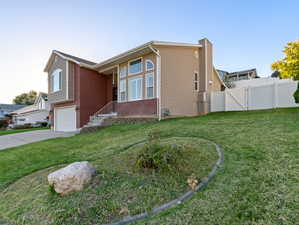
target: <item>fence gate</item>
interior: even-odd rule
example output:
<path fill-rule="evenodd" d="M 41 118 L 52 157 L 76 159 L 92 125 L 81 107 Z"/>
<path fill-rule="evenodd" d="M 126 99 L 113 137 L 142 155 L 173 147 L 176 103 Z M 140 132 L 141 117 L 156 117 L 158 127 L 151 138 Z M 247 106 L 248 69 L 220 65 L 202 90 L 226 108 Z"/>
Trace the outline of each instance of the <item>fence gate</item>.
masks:
<path fill-rule="evenodd" d="M 295 107 L 299 107 L 299 104 L 296 104 L 293 97 L 293 94 L 297 88 L 297 81 L 290 81 L 288 82 L 275 82 L 272 84 L 267 84 L 267 85 L 237 88 L 230 89 L 220 92 L 211 92 L 211 112 L 224 111 L 239 111 L 250 110 L 269 109 L 274 108 Z"/>

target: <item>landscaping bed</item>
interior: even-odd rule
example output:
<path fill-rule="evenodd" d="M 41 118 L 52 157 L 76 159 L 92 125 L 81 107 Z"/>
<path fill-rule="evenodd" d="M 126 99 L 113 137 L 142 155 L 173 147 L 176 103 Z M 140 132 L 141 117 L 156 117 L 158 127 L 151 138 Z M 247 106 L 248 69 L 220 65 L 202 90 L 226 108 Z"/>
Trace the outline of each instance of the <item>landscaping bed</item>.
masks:
<path fill-rule="evenodd" d="M 166 146 L 169 144 L 183 147 L 180 157 L 175 168 L 159 170 L 149 169 L 138 169 L 136 166 L 136 158 L 143 149 L 144 143 L 134 145 L 129 148 L 122 148 L 104 156 L 100 153 L 92 155 L 94 159 L 91 163 L 97 168 L 98 173 L 93 179 L 91 185 L 81 192 L 62 197 L 49 192 L 49 186 L 47 182 L 47 175 L 62 166 L 57 166 L 36 172 L 17 181 L 6 189 L 2 194 L 0 198 L 0 202 L 6 200 L 6 204 L 0 208 L 3 217 L 12 222 L 27 224 L 70 224 L 74 225 L 85 224 L 103 224 L 113 222 L 131 215 L 134 215 L 148 211 L 164 203 L 179 197 L 185 192 L 191 189 L 187 182 L 189 177 L 194 177 L 199 183 L 202 178 L 206 177 L 215 164 L 218 156 L 214 145 L 204 140 L 196 138 L 180 138 L 165 138 L 161 139 L 161 144 Z"/>

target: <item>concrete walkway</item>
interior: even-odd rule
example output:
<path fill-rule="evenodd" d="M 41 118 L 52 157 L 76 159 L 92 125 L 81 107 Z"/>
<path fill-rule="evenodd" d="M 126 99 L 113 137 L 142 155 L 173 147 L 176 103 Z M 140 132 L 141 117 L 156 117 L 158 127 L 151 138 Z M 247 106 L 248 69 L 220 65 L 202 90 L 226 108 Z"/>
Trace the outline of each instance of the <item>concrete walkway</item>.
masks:
<path fill-rule="evenodd" d="M 1 150 L 12 147 L 20 146 L 22 145 L 40 141 L 50 139 L 61 137 L 67 137 L 75 135 L 75 132 L 56 132 L 49 130 L 36 130 L 38 131 L 33 131 L 21 133 L 12 134 L 0 136 L 0 150 Z"/>

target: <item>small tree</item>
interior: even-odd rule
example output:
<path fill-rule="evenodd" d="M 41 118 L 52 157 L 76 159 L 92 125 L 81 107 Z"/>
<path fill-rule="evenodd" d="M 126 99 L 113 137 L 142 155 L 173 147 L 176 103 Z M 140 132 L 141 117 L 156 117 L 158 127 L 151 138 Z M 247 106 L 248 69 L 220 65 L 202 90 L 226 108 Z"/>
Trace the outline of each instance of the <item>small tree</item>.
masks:
<path fill-rule="evenodd" d="M 35 100 L 37 96 L 37 92 L 32 90 L 28 93 L 24 93 L 15 97 L 13 100 L 14 105 L 15 104 L 30 105 L 34 104 Z"/>
<path fill-rule="evenodd" d="M 272 69 L 278 71 L 281 78 L 292 78 L 295 80 L 299 80 L 299 40 L 296 40 L 298 41 L 288 43 L 283 52 L 285 53 L 285 57 L 281 60 L 277 61 L 272 64 Z M 299 84 L 298 87 L 295 93 L 294 92 L 294 96 L 296 103 L 299 103 Z"/>
<path fill-rule="evenodd" d="M 284 50 L 283 51 L 286 57 L 281 60 L 277 61 L 272 64 L 272 68 L 275 72 L 276 69 L 280 74 L 281 78 L 294 78 L 295 80 L 299 80 L 299 40 L 296 40 L 298 41 L 288 43 Z"/>

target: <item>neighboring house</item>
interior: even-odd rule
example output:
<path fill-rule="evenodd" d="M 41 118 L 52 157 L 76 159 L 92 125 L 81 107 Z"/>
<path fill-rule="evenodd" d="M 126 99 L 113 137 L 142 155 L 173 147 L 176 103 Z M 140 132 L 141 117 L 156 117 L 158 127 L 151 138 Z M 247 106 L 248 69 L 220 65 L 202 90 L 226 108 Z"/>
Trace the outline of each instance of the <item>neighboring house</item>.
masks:
<path fill-rule="evenodd" d="M 57 131 L 72 131 L 80 129 L 90 121 L 95 115 L 108 114 L 113 114 L 119 117 L 152 117 L 160 119 L 170 116 L 194 116 L 208 113 L 210 109 L 210 92 L 222 90 L 223 83 L 213 65 L 212 44 L 206 39 L 202 39 L 197 44 L 156 41 L 152 41 L 137 47 L 99 63 L 92 62 L 57 51 L 53 51 L 48 61 L 44 71 L 48 73 L 48 100 L 51 105 L 50 115 L 53 129 Z"/>
<path fill-rule="evenodd" d="M 49 116 L 50 106 L 47 99 L 47 94 L 45 93 L 39 93 L 39 94 L 35 101 L 33 105 L 30 105 L 15 111 L 11 113 L 12 117 L 12 121 L 14 125 L 34 124 L 48 122 Z"/>
<path fill-rule="evenodd" d="M 0 104 L 0 120 L 5 120 L 7 115 L 8 115 L 12 112 L 14 111 L 22 108 L 26 106 L 25 105 L 9 104 Z"/>
<path fill-rule="evenodd" d="M 257 71 L 254 67 L 254 69 L 239 71 L 233 72 L 229 72 L 221 70 L 217 70 L 217 71 L 222 79 L 223 80 L 232 82 L 235 81 L 244 80 L 248 80 L 258 78 L 260 77 L 257 75 Z"/>

